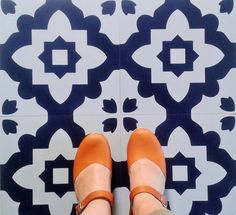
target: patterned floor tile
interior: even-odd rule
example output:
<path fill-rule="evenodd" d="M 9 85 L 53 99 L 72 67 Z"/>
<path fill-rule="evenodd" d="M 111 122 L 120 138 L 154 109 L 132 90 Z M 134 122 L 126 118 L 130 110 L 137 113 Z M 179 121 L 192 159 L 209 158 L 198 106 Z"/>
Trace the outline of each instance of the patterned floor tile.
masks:
<path fill-rule="evenodd" d="M 214 0 L 210 1 L 196 0 L 136 0 L 99 0 L 90 2 L 83 0 L 37 0 L 30 2 L 23 0 L 1 0 L 0 11 L 0 175 L 0 214 L 27 215 L 74 215 L 76 202 L 72 178 L 73 160 L 77 149 L 82 139 L 88 134 L 95 131 L 103 133 L 109 141 L 112 153 L 113 165 L 112 187 L 116 203 L 114 215 L 129 214 L 129 178 L 127 170 L 126 146 L 131 133 L 138 127 L 148 127 L 160 140 L 166 157 L 167 171 L 166 195 L 169 201 L 169 206 L 175 214 L 197 215 L 216 214 L 226 215 L 235 213 L 234 206 L 236 179 L 235 115 L 235 101 L 236 36 L 233 28 L 236 15 L 235 0 Z"/>

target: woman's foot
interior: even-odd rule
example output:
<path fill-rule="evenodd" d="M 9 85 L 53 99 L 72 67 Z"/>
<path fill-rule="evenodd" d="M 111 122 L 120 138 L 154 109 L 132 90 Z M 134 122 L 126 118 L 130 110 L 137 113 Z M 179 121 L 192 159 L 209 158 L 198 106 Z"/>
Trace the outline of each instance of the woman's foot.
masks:
<path fill-rule="evenodd" d="M 95 133 L 89 135 L 82 141 L 78 150 L 76 156 L 74 163 L 74 184 L 76 196 L 79 202 L 82 203 L 83 211 L 82 215 L 94 215 L 94 211 L 99 211 L 99 214 L 104 215 L 111 215 L 111 205 L 113 202 L 111 191 L 111 184 L 112 164 L 110 151 L 109 146 L 105 138 L 99 134 Z M 84 205 L 83 204 L 86 199 L 91 194 L 93 199 Z M 96 198 L 93 198 L 93 192 Z M 105 195 L 105 199 L 104 200 L 103 195 Z M 99 193 L 100 190 L 103 193 Z"/>
<path fill-rule="evenodd" d="M 164 156 L 159 142 L 153 133 L 146 129 L 136 129 L 133 134 L 132 134 L 128 144 L 128 163 L 130 180 L 130 184 L 132 204 L 132 210 L 135 215 L 140 215 L 152 213 L 154 210 L 164 209 L 163 202 L 161 203 L 160 199 L 159 200 L 151 193 L 157 191 L 158 191 L 158 195 L 161 194 L 159 198 L 161 198 L 164 191 L 165 184 L 166 178 L 166 169 Z M 137 191 L 138 187 L 142 189 L 142 192 Z M 149 188 L 151 186 L 151 191 L 149 193 Z M 146 188 L 147 192 L 144 192 Z"/>

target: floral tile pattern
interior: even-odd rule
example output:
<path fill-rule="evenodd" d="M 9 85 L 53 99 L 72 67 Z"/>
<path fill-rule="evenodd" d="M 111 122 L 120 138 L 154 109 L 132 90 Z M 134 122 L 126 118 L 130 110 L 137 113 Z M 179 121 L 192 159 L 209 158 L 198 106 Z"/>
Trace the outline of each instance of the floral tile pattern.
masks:
<path fill-rule="evenodd" d="M 169 201 L 169 207 L 176 215 L 234 214 L 236 210 L 233 203 L 236 196 L 236 148 L 235 144 L 236 130 L 235 122 L 236 112 L 235 108 L 236 98 L 235 90 L 236 72 L 236 32 L 233 28 L 236 17 L 235 0 L 214 0 L 210 1 L 198 0 L 98 0 L 90 2 L 86 0 L 1 0 L 0 15 L 0 195 L 0 214 L 12 215 L 74 215 L 77 201 L 75 196 L 72 177 L 73 161 L 77 148 L 86 134 L 95 131 L 101 132 L 108 138 L 112 152 L 113 164 L 113 174 L 112 187 L 116 203 L 114 215 L 129 214 L 129 181 L 126 162 L 126 150 L 127 142 L 132 131 L 138 127 L 147 127 L 159 138 L 166 156 L 167 172 L 166 194 Z"/>

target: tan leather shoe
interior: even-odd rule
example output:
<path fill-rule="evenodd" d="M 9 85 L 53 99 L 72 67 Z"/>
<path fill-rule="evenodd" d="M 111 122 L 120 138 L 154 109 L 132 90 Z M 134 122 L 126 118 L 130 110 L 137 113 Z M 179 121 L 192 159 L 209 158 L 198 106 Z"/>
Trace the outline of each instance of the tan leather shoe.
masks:
<path fill-rule="evenodd" d="M 159 142 L 155 135 L 150 131 L 148 129 L 142 128 L 137 128 L 132 134 L 130 138 L 128 143 L 127 156 L 128 169 L 130 169 L 131 165 L 136 161 L 140 160 L 141 159 L 147 159 L 151 161 L 157 165 L 161 170 L 164 176 L 166 177 L 166 164 L 163 151 Z M 136 187 L 131 190 L 130 197 L 131 207 L 134 198 L 137 194 L 144 193 L 148 193 L 152 195 L 161 202 L 164 207 L 167 207 L 167 201 L 165 197 L 158 191 L 153 188 L 153 187 L 146 185 L 142 185 Z M 132 214 L 132 210 L 130 210 L 130 214 Z"/>
<path fill-rule="evenodd" d="M 92 133 L 84 138 L 79 147 L 77 151 L 76 156 L 74 161 L 73 176 L 74 184 L 76 180 L 76 179 L 83 170 L 87 167 L 92 164 L 100 164 L 108 168 L 111 172 L 112 174 L 112 161 L 110 149 L 109 145 L 106 139 L 102 134 L 96 133 Z M 76 208 L 77 213 L 81 214 L 82 212 L 90 202 L 96 199 L 104 199 L 108 201 L 110 203 L 111 207 L 113 207 L 114 201 L 113 195 L 111 192 L 103 190 L 98 190 L 93 192 L 92 192 L 83 200 L 81 202 Z"/>

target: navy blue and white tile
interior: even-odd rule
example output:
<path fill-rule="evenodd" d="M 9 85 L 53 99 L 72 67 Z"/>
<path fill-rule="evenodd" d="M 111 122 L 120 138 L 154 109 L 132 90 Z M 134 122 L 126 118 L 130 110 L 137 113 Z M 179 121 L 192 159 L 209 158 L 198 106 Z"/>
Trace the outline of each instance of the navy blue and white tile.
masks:
<path fill-rule="evenodd" d="M 126 148 L 129 136 L 136 127 L 147 127 L 158 137 L 163 147 L 167 164 L 167 173 L 166 194 L 169 201 L 169 206 L 175 214 L 190 214 L 194 215 L 217 214 L 226 215 L 235 213 L 234 200 L 236 196 L 236 172 L 235 120 L 236 114 L 235 108 L 236 96 L 235 92 L 236 70 L 236 32 L 233 28 L 236 17 L 235 0 L 214 0 L 210 1 L 198 0 L 99 0 L 95 1 L 75 0 L 1 0 L 0 19 L 0 171 L 1 176 L 0 197 L 0 212 L 5 215 L 36 215 L 40 214 L 63 215 L 75 214 L 76 197 L 74 192 L 72 176 L 73 160 L 77 149 L 84 136 L 94 131 L 102 132 L 108 139 L 111 147 L 114 167 L 112 185 L 116 203 L 114 215 L 129 214 L 129 181 L 126 162 Z"/>
<path fill-rule="evenodd" d="M 7 29 L 5 26 L 1 31 L 0 43 L 5 43 L 12 33 L 18 32 L 17 22 L 19 17 L 23 15 L 28 15 L 33 16 L 36 10 L 46 2 L 46 0 L 40 0 L 34 1 L 33 5 L 26 0 L 16 0 L 12 1 L 8 0 L 2 0 L 1 3 L 0 18 L 0 22 L 2 27 L 7 25 Z"/>
<path fill-rule="evenodd" d="M 141 0 L 132 1 L 128 0 L 98 0 L 94 2 L 92 7 L 86 0 L 72 0 L 73 3 L 82 10 L 85 16 L 95 15 L 100 18 L 101 26 L 100 32 L 106 34 L 109 38 L 114 44 L 122 44 L 126 43 L 129 38 L 133 33 L 138 32 L 137 23 L 138 18 L 142 15 L 146 15 L 153 16 L 154 11 L 164 3 L 164 0 L 149 0 L 148 5 L 145 1 Z"/>
<path fill-rule="evenodd" d="M 39 127 L 40 127 L 47 122 L 47 112 L 43 108 L 39 106 L 34 98 L 27 100 L 21 98 L 18 93 L 18 87 L 19 83 L 12 81 L 8 75 L 3 71 L 1 71 L 0 76 L 1 81 L 0 102 L 1 111 L 0 118 L 1 125 L 0 130 L 1 134 L 0 155 L 0 164 L 5 164 L 10 157 L 16 152 L 19 151 L 18 141 L 21 136 L 25 134 L 30 134 L 35 135 Z"/>

